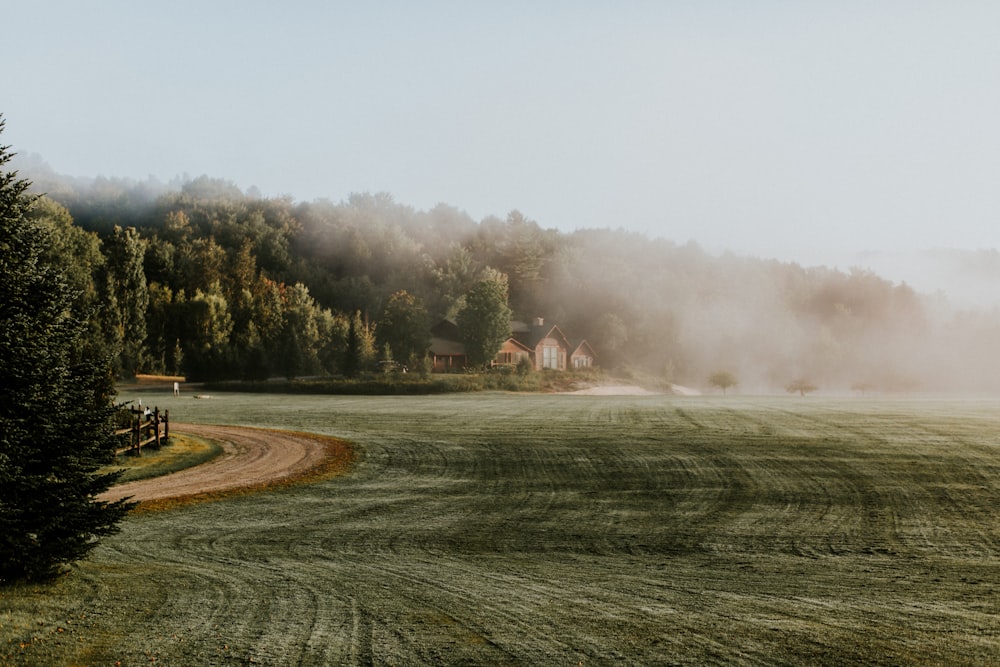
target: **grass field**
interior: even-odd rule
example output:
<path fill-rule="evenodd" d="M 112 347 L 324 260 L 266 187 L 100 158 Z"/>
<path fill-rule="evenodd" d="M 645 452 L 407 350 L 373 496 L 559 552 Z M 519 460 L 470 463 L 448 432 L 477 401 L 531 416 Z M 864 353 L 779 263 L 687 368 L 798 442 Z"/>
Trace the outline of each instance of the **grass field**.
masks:
<path fill-rule="evenodd" d="M 134 481 L 164 475 L 206 462 L 219 455 L 222 450 L 218 444 L 182 434 L 172 436 L 167 445 L 158 449 L 153 447 L 143 447 L 141 455 L 136 456 L 129 452 L 118 455 L 113 463 L 105 467 L 102 471 L 121 471 L 120 482 Z"/>
<path fill-rule="evenodd" d="M 209 400 L 143 395 L 143 402 L 170 409 L 172 420 L 261 426 L 331 434 L 357 443 L 360 455 L 351 473 L 325 482 L 133 517 L 72 573 L 52 584 L 0 590 L 0 661 L 16 664 L 187 665 L 477 664 L 548 665 L 663 664 L 991 664 L 1000 654 L 1000 400 L 613 397 L 491 394 L 375 398 L 220 394 Z"/>

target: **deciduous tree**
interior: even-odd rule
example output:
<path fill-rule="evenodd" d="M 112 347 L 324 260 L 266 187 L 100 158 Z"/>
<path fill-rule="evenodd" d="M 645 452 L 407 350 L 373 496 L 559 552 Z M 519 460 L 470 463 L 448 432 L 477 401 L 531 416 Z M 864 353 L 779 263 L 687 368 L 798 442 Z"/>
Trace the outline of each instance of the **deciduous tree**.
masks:
<path fill-rule="evenodd" d="M 149 296 L 144 268 L 145 242 L 134 227 L 124 229 L 116 226 L 106 242 L 107 264 L 106 308 L 109 334 L 117 349 L 118 355 L 116 371 L 123 377 L 133 377 L 143 360 L 146 334 L 146 318 Z"/>
<path fill-rule="evenodd" d="M 802 396 L 817 390 L 817 387 L 807 380 L 803 378 L 799 378 L 786 386 L 786 391 L 789 393 L 798 393 Z"/>
<path fill-rule="evenodd" d="M 728 388 L 735 386 L 738 384 L 736 377 L 731 373 L 727 371 L 718 371 L 711 374 L 708 379 L 709 384 L 722 390 L 723 394 L 725 395 Z"/>
<path fill-rule="evenodd" d="M 511 332 L 510 321 L 512 312 L 508 305 L 508 289 L 506 276 L 496 272 L 492 272 L 474 284 L 465 297 L 465 306 L 458 314 L 458 324 L 466 350 L 469 366 L 482 366 L 491 361 Z"/>

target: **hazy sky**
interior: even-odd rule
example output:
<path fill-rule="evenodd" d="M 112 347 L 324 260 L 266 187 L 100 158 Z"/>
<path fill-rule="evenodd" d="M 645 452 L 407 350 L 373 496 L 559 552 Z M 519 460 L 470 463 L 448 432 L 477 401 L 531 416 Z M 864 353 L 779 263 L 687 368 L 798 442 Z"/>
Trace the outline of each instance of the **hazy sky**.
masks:
<path fill-rule="evenodd" d="M 420 210 L 445 202 L 479 219 L 517 209 L 547 228 L 622 227 L 708 248 L 784 258 L 834 251 L 1000 247 L 1000 2 L 713 1 L 597 2 L 386 2 L 37 0 L 5 4 L 0 52 L 0 107 L 8 126 L 0 140 L 22 153 L 40 155 L 57 173 L 169 179 L 205 174 L 301 200 L 346 198 L 353 191 L 383 191 Z"/>

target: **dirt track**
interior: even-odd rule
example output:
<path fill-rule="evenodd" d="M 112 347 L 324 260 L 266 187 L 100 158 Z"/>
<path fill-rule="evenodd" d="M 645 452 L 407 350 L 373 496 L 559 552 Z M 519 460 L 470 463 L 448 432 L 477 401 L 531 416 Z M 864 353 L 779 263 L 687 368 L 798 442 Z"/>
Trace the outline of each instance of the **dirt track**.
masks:
<path fill-rule="evenodd" d="M 174 427 L 176 431 L 216 441 L 223 447 L 223 454 L 207 463 L 164 476 L 127 483 L 114 487 L 101 497 L 102 500 L 114 500 L 130 496 L 137 501 L 162 500 L 237 489 L 257 488 L 299 476 L 322 465 L 327 457 L 327 449 L 317 437 L 297 433 L 232 426 L 179 424 Z"/>

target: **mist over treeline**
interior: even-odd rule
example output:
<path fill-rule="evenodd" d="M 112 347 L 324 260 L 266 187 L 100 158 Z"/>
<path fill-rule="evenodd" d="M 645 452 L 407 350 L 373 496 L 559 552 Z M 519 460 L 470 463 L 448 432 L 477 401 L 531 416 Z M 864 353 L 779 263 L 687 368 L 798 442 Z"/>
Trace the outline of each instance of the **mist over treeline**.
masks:
<path fill-rule="evenodd" d="M 793 381 L 802 379 L 826 391 L 986 391 L 1000 389 L 1000 313 L 995 309 L 968 309 L 858 268 L 848 271 L 725 254 L 711 255 L 694 243 L 679 244 L 612 227 L 565 232 L 546 228 L 516 211 L 478 221 L 445 203 L 426 211 L 416 210 L 384 194 L 354 194 L 345 201 L 296 202 L 290 197 L 266 198 L 222 180 L 204 177 L 168 184 L 113 179 L 71 180 L 29 162 L 20 165 L 36 192 L 47 193 L 35 213 L 54 224 L 81 269 L 76 279 L 102 313 L 92 327 L 118 355 L 118 373 L 179 373 L 195 379 L 337 374 L 343 372 L 350 346 L 359 347 L 369 362 L 392 352 L 387 345 L 400 339 L 401 308 L 408 311 L 411 340 L 429 342 L 429 327 L 444 318 L 455 319 L 471 286 L 484 275 L 505 274 L 514 318 L 528 321 L 540 315 L 575 339 L 588 339 L 606 371 L 645 380 L 705 388 L 710 373 L 731 372 L 744 392 L 781 392 Z"/>

